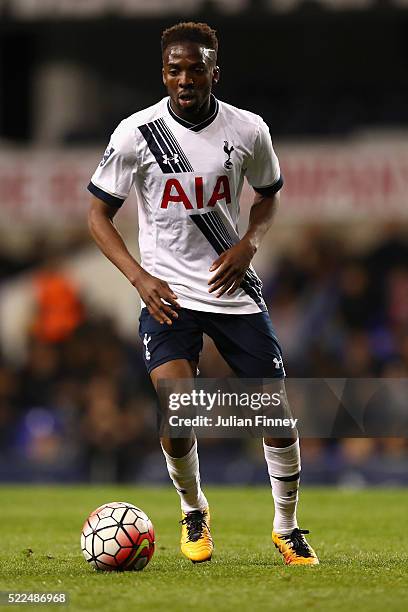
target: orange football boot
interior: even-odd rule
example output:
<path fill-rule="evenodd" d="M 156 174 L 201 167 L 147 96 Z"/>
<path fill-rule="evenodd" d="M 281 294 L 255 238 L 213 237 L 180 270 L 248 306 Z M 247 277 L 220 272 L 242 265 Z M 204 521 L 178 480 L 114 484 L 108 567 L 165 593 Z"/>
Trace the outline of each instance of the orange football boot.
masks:
<path fill-rule="evenodd" d="M 308 543 L 303 534 L 308 534 L 309 530 L 302 530 L 296 527 L 290 534 L 286 535 L 277 534 L 274 530 L 272 533 L 272 540 L 275 546 L 282 555 L 286 565 L 316 565 L 320 563 L 314 550 Z"/>
<path fill-rule="evenodd" d="M 213 549 L 213 542 L 210 531 L 210 516 L 209 507 L 203 511 L 196 510 L 186 513 L 182 512 L 182 519 L 180 522 L 182 526 L 181 541 L 181 552 L 194 563 L 204 562 L 211 560 Z"/>

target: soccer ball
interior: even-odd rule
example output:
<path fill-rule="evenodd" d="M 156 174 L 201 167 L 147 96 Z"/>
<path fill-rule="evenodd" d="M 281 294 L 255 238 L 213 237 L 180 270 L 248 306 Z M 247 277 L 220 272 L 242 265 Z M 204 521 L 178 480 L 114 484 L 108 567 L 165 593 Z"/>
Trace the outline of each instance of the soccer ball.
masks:
<path fill-rule="evenodd" d="M 154 552 L 154 529 L 150 520 L 142 510 L 132 504 L 124 502 L 113 502 L 102 505 L 92 512 L 84 524 L 81 536 L 81 548 L 86 561 L 98 570 L 115 571 L 142 570 L 149 562 Z"/>

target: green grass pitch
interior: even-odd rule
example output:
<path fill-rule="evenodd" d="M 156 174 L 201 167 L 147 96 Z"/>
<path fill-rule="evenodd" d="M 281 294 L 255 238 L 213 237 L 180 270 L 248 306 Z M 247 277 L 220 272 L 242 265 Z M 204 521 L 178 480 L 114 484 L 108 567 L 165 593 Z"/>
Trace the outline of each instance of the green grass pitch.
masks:
<path fill-rule="evenodd" d="M 311 530 L 310 540 L 322 561 L 318 567 L 285 567 L 271 543 L 272 502 L 269 488 L 205 487 L 211 505 L 213 532 L 216 546 L 213 560 L 209 563 L 194 565 L 179 554 L 179 508 L 177 494 L 169 488 L 113 487 L 30 487 L 4 486 L 0 488 L 1 501 L 0 591 L 68 592 L 70 600 L 69 607 L 58 606 L 62 610 L 126 611 L 130 610 L 203 611 L 296 611 L 300 610 L 391 611 L 408 609 L 408 552 L 406 531 L 408 511 L 408 494 L 406 490 L 375 489 L 359 491 L 346 491 L 326 488 L 312 489 L 303 488 L 299 510 L 300 526 Z M 80 550 L 79 539 L 82 524 L 89 512 L 103 503 L 114 500 L 131 502 L 139 506 L 151 517 L 156 531 L 156 552 L 149 566 L 143 572 L 113 573 L 96 572 L 85 563 Z M 9 608 L 51 609 L 57 606 L 8 606 Z"/>

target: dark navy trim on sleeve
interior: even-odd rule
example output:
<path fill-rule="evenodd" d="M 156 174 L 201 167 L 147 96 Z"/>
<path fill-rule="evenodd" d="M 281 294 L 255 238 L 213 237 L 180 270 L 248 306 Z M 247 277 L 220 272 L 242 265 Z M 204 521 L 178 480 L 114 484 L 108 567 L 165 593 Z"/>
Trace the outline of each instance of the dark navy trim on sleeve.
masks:
<path fill-rule="evenodd" d="M 254 190 L 261 195 L 266 197 L 271 196 L 277 193 L 282 187 L 284 182 L 283 179 L 282 174 L 277 181 L 272 185 L 263 187 L 253 187 Z"/>
<path fill-rule="evenodd" d="M 95 185 L 91 181 L 87 187 L 87 188 L 92 194 L 109 205 L 113 206 L 117 208 L 121 207 L 124 201 L 124 199 L 114 196 L 104 191 Z"/>

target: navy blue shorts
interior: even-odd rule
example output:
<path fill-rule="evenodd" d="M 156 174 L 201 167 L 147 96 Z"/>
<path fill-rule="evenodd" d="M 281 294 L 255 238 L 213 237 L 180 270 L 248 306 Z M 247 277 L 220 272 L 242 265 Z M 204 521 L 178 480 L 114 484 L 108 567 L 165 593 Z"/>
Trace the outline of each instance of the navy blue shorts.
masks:
<path fill-rule="evenodd" d="M 162 325 L 149 314 L 148 309 L 143 307 L 140 318 L 139 334 L 143 344 L 143 357 L 149 373 L 155 368 L 171 360 L 182 359 L 198 363 L 203 344 L 203 333 L 207 334 L 214 342 L 220 353 L 236 375 L 241 378 L 283 378 L 285 374 L 281 351 L 268 312 L 249 314 L 233 315 L 209 312 L 203 312 L 182 308 L 178 311 L 178 319 L 173 319 L 173 326 Z"/>

